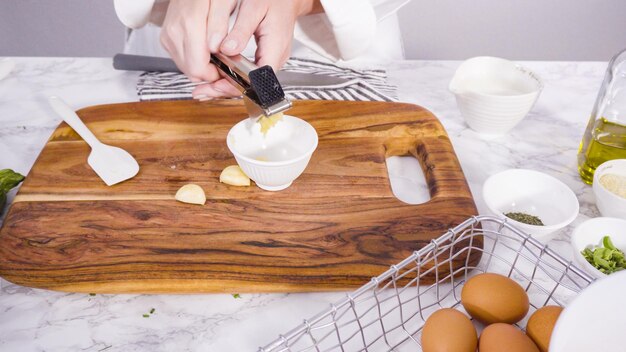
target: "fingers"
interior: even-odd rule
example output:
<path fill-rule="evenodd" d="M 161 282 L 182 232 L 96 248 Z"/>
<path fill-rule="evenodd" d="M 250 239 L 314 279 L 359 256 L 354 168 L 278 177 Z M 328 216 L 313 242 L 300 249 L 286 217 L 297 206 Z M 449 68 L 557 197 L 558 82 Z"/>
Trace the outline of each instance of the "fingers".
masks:
<path fill-rule="evenodd" d="M 258 46 L 256 53 L 255 53 L 257 65 L 260 67 L 267 65 L 271 66 L 276 72 L 282 67 L 289 57 L 291 50 L 291 42 L 287 43 L 280 43 L 280 40 L 270 35 L 261 37 L 257 40 Z"/>
<path fill-rule="evenodd" d="M 284 33 L 277 30 L 270 29 L 266 32 L 257 36 L 257 50 L 255 54 L 256 64 L 260 66 L 270 65 L 275 71 L 278 71 L 288 59 L 291 52 L 292 36 L 281 35 L 280 33 Z"/>
<path fill-rule="evenodd" d="M 205 36 L 199 35 L 190 35 L 184 42 L 184 51 L 185 55 L 184 62 L 185 71 L 182 71 L 192 79 L 211 82 L 219 78 L 219 74 L 215 66 L 210 63 L 210 54 L 206 45 L 206 41 Z"/>
<path fill-rule="evenodd" d="M 199 0 L 202 4 L 195 8 L 196 14 L 184 21 L 185 35 L 183 42 L 184 52 L 184 73 L 190 77 L 204 81 L 213 81 L 219 78 L 219 74 L 214 66 L 210 64 L 210 54 L 206 45 L 206 30 L 209 7 L 209 2 L 205 0 Z"/>
<path fill-rule="evenodd" d="M 226 55 L 236 55 L 242 53 L 253 34 L 257 41 L 256 61 L 259 66 L 270 65 L 277 71 L 289 57 L 295 21 L 298 15 L 293 0 L 241 0 L 238 14 L 233 29 L 228 34 L 228 23 L 230 15 L 239 0 L 170 0 L 168 9 L 161 36 L 162 44 L 169 52 L 179 68 L 194 82 L 203 81 L 208 83 L 197 86 L 192 93 L 195 99 L 204 100 L 219 97 L 241 96 L 240 92 L 226 80 L 220 78 L 217 68 L 210 63 L 211 52 L 220 52 Z"/>
<path fill-rule="evenodd" d="M 221 97 L 221 93 L 217 91 L 213 88 L 211 83 L 206 83 L 208 84 L 203 84 L 196 86 L 192 92 L 192 97 L 197 100 L 202 101 L 211 100 L 216 98 Z"/>
<path fill-rule="evenodd" d="M 209 64 L 209 54 L 206 37 L 207 31 L 207 21 L 210 3 L 206 0 L 171 0 L 161 32 L 161 42 L 164 48 L 168 51 L 180 70 L 194 82 L 203 81 L 214 81 L 220 77 L 216 68 Z"/>
<path fill-rule="evenodd" d="M 234 97 L 243 95 L 242 94 L 242 93 L 231 84 L 228 80 L 224 79 L 220 79 L 213 84 L 215 90 L 224 94 L 224 96 Z"/>
<path fill-rule="evenodd" d="M 245 48 L 250 39 L 257 29 L 268 11 L 268 1 L 260 1 L 242 1 L 239 10 L 235 24 L 233 28 L 223 41 L 220 47 L 220 51 L 226 55 L 230 56 L 240 54 Z"/>
<path fill-rule="evenodd" d="M 286 61 L 290 54 L 293 35 L 293 30 L 295 23 L 295 17 L 289 15 L 292 11 L 286 7 L 282 7 L 274 9 L 267 14 L 256 33 L 257 46 L 256 57 L 256 61 L 259 66 L 270 65 L 277 71 Z"/>
<path fill-rule="evenodd" d="M 164 27 L 160 35 L 160 40 L 161 44 L 170 55 L 170 56 L 175 63 L 177 67 L 183 71 L 184 62 L 185 62 L 183 54 L 184 52 L 183 41 L 174 39 L 175 38 L 182 37 L 182 33 L 179 34 L 175 28 L 166 28 Z M 194 79 L 190 77 L 191 80 L 194 81 Z"/>
<path fill-rule="evenodd" d="M 209 100 L 214 98 L 225 97 L 234 97 L 241 96 L 241 93 L 234 87 L 225 79 L 221 79 L 211 83 L 199 85 L 193 90 L 192 95 L 195 99 L 201 100 Z"/>
<path fill-rule="evenodd" d="M 216 83 L 203 88 L 209 96 L 218 96 L 218 92 L 223 96 L 239 95 L 237 91 L 225 81 L 218 84 L 219 74 L 215 66 L 210 64 L 210 53 L 220 51 L 226 55 L 236 55 L 242 52 L 252 36 L 256 36 L 258 47 L 256 54 L 257 62 L 260 66 L 269 65 L 278 70 L 289 56 L 295 20 L 297 13 L 292 0 L 242 0 L 234 27 L 227 35 L 229 18 L 238 0 L 170 0 L 161 35 L 161 42 L 179 68 L 194 82 L 204 81 Z"/>
<path fill-rule="evenodd" d="M 228 31 L 229 18 L 237 3 L 237 0 L 216 0 L 211 2 L 207 22 L 207 45 L 211 53 L 215 53 L 219 51 L 220 45 L 226 36 Z"/>

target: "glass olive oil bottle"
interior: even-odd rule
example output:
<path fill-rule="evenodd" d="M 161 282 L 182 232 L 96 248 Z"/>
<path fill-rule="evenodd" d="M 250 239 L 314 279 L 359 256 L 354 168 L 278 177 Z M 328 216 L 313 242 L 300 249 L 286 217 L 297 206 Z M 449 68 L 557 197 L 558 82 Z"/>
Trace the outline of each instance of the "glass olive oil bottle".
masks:
<path fill-rule="evenodd" d="M 593 176 L 596 168 L 606 161 L 616 159 L 626 159 L 626 126 L 602 118 L 594 122 L 593 131 L 591 134 L 591 138 L 586 149 L 583 150 L 585 143 L 581 142 L 579 153 L 579 171 L 582 178 L 585 183 L 590 184 L 593 182 Z"/>
<path fill-rule="evenodd" d="M 606 161 L 616 159 L 626 159 L 626 49 L 615 56 L 610 62 L 589 122 L 578 151 L 578 167 L 581 178 L 586 183 L 590 185 L 593 181 L 593 176 L 596 168 Z"/>

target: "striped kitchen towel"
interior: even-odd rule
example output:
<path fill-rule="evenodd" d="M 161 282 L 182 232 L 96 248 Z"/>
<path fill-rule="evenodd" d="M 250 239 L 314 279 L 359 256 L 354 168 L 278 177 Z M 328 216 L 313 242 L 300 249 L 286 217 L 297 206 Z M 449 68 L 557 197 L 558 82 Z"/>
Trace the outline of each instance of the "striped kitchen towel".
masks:
<path fill-rule="evenodd" d="M 326 75 L 338 77 L 350 80 L 341 84 L 315 87 L 289 86 L 282 86 L 288 99 L 317 100 L 375 101 L 396 101 L 396 87 L 387 83 L 386 71 L 381 69 L 374 69 L 360 70 L 340 67 L 332 64 L 306 59 L 290 58 L 283 67 L 283 71 Z M 190 82 L 184 74 L 168 72 L 146 72 L 141 75 L 137 84 L 137 91 L 141 101 L 192 99 L 192 90 L 198 84 Z"/>

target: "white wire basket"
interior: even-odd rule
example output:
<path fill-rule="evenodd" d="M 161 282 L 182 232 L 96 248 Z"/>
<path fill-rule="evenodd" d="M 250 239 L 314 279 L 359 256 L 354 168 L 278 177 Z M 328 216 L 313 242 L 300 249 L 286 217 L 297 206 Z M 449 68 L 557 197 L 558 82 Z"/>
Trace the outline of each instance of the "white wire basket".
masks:
<path fill-rule="evenodd" d="M 524 287 L 530 297 L 530 313 L 516 325 L 524 329 L 528 317 L 537 309 L 546 305 L 564 305 L 578 293 L 592 282 L 593 278 L 549 248 L 530 236 L 515 228 L 504 220 L 485 216 L 471 218 L 430 243 L 390 269 L 312 318 L 306 320 L 299 326 L 259 350 L 259 352 L 344 352 L 421 351 L 421 333 L 424 324 L 429 315 L 441 308 L 455 308 L 465 313 L 460 301 L 460 292 L 467 279 L 479 273 L 490 272 L 508 276 Z M 465 266 L 452 265 L 460 259 L 467 261 Z M 479 331 L 482 327 L 479 323 L 473 322 Z M 472 261 L 478 254 L 482 256 L 479 260 Z"/>

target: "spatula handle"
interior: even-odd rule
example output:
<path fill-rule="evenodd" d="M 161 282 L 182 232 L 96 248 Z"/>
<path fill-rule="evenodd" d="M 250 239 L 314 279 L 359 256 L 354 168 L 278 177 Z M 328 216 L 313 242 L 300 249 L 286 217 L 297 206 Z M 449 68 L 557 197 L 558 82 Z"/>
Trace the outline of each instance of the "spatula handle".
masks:
<path fill-rule="evenodd" d="M 49 103 L 55 112 L 77 133 L 93 148 L 101 143 L 97 138 L 88 128 L 75 112 L 61 99 L 55 96 L 49 97 Z"/>

